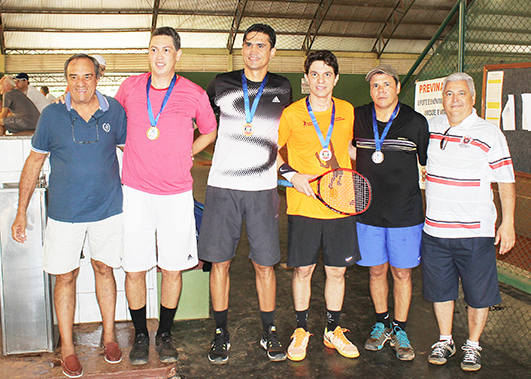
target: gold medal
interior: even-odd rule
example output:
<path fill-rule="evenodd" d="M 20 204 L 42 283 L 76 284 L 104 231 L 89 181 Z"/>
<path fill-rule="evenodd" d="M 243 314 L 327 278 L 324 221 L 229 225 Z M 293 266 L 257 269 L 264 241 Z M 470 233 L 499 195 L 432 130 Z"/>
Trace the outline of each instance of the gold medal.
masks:
<path fill-rule="evenodd" d="M 242 129 L 244 135 L 249 136 L 253 135 L 254 131 L 254 128 L 252 124 L 250 123 L 245 123 Z"/>
<path fill-rule="evenodd" d="M 146 134 L 148 139 L 151 140 L 156 140 L 159 136 L 160 133 L 159 132 L 158 128 L 152 126 L 148 129 Z"/>

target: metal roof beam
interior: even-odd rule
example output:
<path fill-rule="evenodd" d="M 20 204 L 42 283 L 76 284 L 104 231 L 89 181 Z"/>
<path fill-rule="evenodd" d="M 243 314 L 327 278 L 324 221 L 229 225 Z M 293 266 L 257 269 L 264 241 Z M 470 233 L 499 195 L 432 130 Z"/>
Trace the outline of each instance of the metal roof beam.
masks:
<path fill-rule="evenodd" d="M 135 10 L 108 10 L 104 11 L 100 10 L 91 10 L 82 9 L 78 10 L 30 10 L 2 11 L 0 13 L 19 14 L 44 14 L 67 15 L 150 15 L 153 11 Z M 159 9 L 158 15 L 205 16 L 230 17 L 234 17 L 234 13 L 227 11 L 197 10 L 169 10 Z M 279 14 L 272 14 L 265 12 L 255 12 L 251 13 L 246 13 L 246 17 L 253 18 L 290 19 L 295 19 L 310 20 L 314 17 L 298 14 L 289 14 L 285 13 Z M 381 21 L 375 17 L 369 18 L 361 18 L 352 17 L 347 14 L 338 14 L 331 21 L 363 22 L 368 23 L 381 23 Z M 439 26 L 440 22 L 423 19 L 424 20 L 411 20 L 402 22 L 403 25 L 424 25 Z"/>
<path fill-rule="evenodd" d="M 131 9 L 116 8 L 102 9 L 103 8 L 94 9 L 80 8 L 76 9 L 44 8 L 29 8 L 25 9 L 21 8 L 7 8 L 0 6 L 0 13 L 21 14 L 125 14 L 152 14 L 153 10 L 148 8 L 140 9 L 129 8 Z M 353 5 L 351 0 L 335 0 L 334 4 L 340 6 L 346 6 L 360 8 L 370 7 L 384 11 L 388 10 L 389 6 L 367 3 L 367 5 Z M 415 10 L 423 11 L 446 12 L 450 11 L 452 7 L 431 5 L 416 5 Z M 158 13 L 167 15 L 176 14 L 193 14 L 209 11 L 204 11 L 191 9 L 187 10 L 167 9 L 161 8 Z M 254 0 L 254 2 L 262 2 L 303 3 L 307 4 L 318 3 L 318 1 L 311 2 L 306 0 L 301 1 L 271 0 Z M 496 14 L 520 16 L 526 16 L 526 14 L 505 12 L 499 13 L 492 11 L 486 11 L 482 14 Z"/>
<path fill-rule="evenodd" d="M 4 26 L 3 21 L 1 15 L 0 16 L 0 53 L 3 55 L 5 55 L 5 47 L 4 30 Z"/>
<path fill-rule="evenodd" d="M 244 11 L 247 4 L 247 0 L 238 0 L 238 2 L 232 23 L 227 44 L 227 48 L 229 51 L 231 54 L 233 51 L 235 41 Z"/>
<path fill-rule="evenodd" d="M 151 34 L 153 33 L 157 26 L 158 15 L 159 11 L 160 4 L 160 0 L 154 0 L 153 11 L 152 21 L 151 30 Z"/>
<path fill-rule="evenodd" d="M 394 33 L 409 10 L 416 0 L 398 0 L 397 4 L 393 10 L 390 16 L 384 25 L 371 51 L 376 52 L 378 60 L 380 58 L 392 37 Z"/>
<path fill-rule="evenodd" d="M 37 33 L 39 32 L 62 33 L 110 33 L 133 32 L 148 32 L 151 30 L 147 28 L 115 29 L 99 29 L 95 30 L 77 29 L 54 29 L 46 28 L 48 29 L 34 28 L 11 28 L 5 31 L 15 32 L 33 32 Z M 374 34 L 358 34 L 336 33 L 320 33 L 319 36 L 324 37 L 356 38 L 374 39 Z M 176 28 L 177 32 L 190 33 L 216 33 L 225 34 L 230 33 L 230 30 L 222 29 L 198 29 Z M 432 35 L 421 36 L 417 35 L 415 36 L 405 36 L 395 37 L 395 40 L 408 40 L 429 41 Z M 303 32 L 298 32 L 276 31 L 276 35 L 295 36 L 306 36 L 307 34 Z"/>
<path fill-rule="evenodd" d="M 307 54 L 309 53 L 314 41 L 317 36 L 319 30 L 334 0 L 321 0 L 318 6 L 307 32 L 301 48 Z"/>

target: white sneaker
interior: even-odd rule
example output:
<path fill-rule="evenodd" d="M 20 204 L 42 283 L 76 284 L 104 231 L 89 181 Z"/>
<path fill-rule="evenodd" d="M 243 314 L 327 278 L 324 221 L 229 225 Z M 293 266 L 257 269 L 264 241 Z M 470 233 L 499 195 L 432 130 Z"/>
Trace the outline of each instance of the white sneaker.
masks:
<path fill-rule="evenodd" d="M 309 341 L 309 339 L 312 334 L 301 327 L 296 329 L 291 337 L 291 342 L 288 348 L 287 353 L 288 358 L 293 361 L 299 361 L 304 360 L 306 356 L 306 352 Z"/>
<path fill-rule="evenodd" d="M 343 333 L 348 331 L 347 329 L 343 329 L 338 325 L 333 332 L 329 331 L 325 328 L 323 341 L 325 346 L 330 348 L 334 348 L 343 356 L 349 358 L 355 358 L 359 357 L 359 352 L 356 346 L 351 343 L 346 337 Z"/>

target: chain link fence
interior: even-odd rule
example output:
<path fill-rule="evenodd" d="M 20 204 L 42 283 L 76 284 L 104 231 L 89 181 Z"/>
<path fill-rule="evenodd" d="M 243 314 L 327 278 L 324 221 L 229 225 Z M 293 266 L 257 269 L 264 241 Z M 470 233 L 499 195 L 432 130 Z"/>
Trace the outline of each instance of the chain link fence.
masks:
<path fill-rule="evenodd" d="M 502 303 L 492 308 L 487 325 L 481 339 L 482 343 L 487 344 L 491 347 L 512 351 L 517 360 L 531 366 L 531 266 L 531 174 L 517 173 L 516 182 L 517 196 L 515 221 L 517 237 L 516 245 L 508 254 L 498 257 L 498 267 L 501 281 Z M 476 109 L 480 112 L 484 65 L 524 62 L 531 62 L 531 9 L 529 0 L 513 0 L 509 1 L 489 0 L 475 0 L 469 4 L 466 14 L 464 71 L 473 77 L 476 85 Z M 419 72 L 416 80 L 426 80 L 444 77 L 458 70 L 458 49 L 459 29 L 457 24 L 435 51 L 431 58 Z M 467 328 L 466 306 L 462 293 L 456 303 L 455 326 L 463 330 Z M 415 82 L 411 80 L 402 88 L 401 101 L 407 104 L 414 104 L 415 96 Z M 496 193 L 497 213 L 501 214 L 499 200 Z"/>

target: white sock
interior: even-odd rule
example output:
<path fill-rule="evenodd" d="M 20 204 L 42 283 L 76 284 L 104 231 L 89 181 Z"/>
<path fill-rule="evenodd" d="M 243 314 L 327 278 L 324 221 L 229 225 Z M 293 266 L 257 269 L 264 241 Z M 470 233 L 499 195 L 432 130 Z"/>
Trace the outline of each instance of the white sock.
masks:
<path fill-rule="evenodd" d="M 452 337 L 452 335 L 440 335 L 439 341 L 446 341 L 453 342 Z"/>
<path fill-rule="evenodd" d="M 476 349 L 479 348 L 479 341 L 475 342 L 471 341 L 467 339 L 467 343 L 466 343 L 467 345 Z"/>

